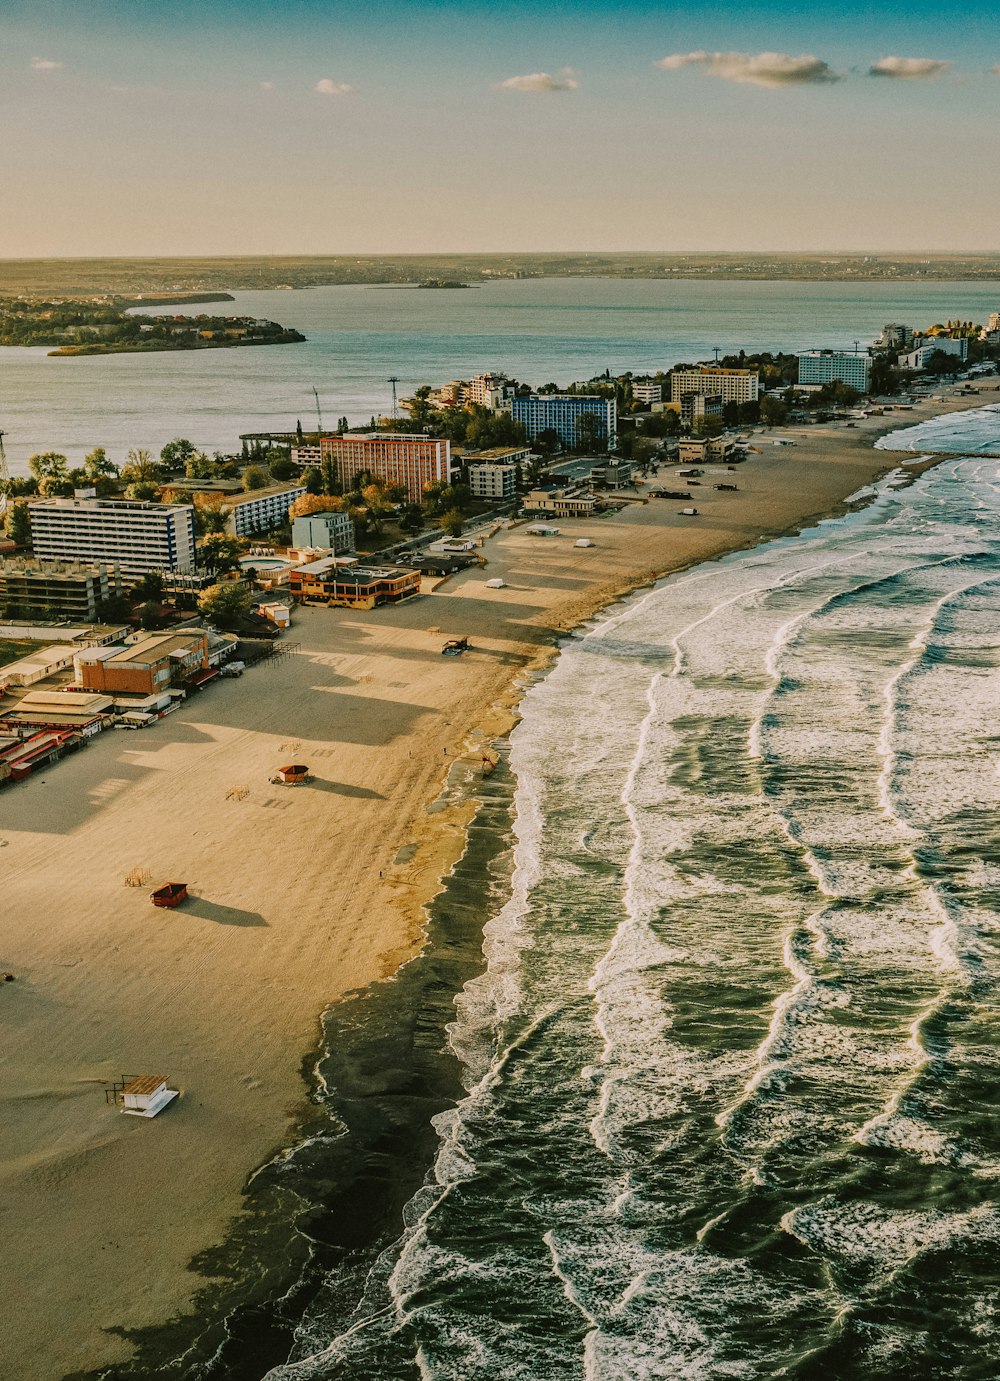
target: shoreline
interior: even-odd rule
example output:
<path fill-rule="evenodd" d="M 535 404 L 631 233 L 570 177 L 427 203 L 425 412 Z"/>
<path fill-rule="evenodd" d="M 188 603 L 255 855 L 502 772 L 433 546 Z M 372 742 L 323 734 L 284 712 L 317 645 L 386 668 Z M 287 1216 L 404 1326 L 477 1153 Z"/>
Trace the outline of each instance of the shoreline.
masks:
<path fill-rule="evenodd" d="M 221 743 L 249 773 L 266 751 L 278 751 L 284 700 L 262 670 L 186 706 L 155 739 L 94 745 L 45 781 L 5 794 L 0 804 L 0 834 L 12 847 L 3 862 L 17 865 L 11 891 L 23 947 L 38 939 L 23 909 L 40 895 L 58 933 L 45 963 L 29 974 L 21 1037 L 52 1016 L 68 1021 L 72 998 L 106 1045 L 109 1017 L 161 1048 L 174 1022 L 217 1042 L 191 1071 L 179 1106 L 149 1127 L 122 1129 L 88 1102 L 95 1080 L 116 1069 L 112 1052 L 96 1059 L 93 1042 L 83 1039 L 75 1081 L 59 1068 L 81 1031 L 15 1052 L 12 1108 L 22 1142 L 13 1177 L 25 1200 L 14 1215 L 41 1214 L 13 1298 L 30 1314 L 25 1284 L 64 1320 L 66 1336 L 55 1359 L 21 1353 L 16 1374 L 25 1380 L 127 1361 L 130 1348 L 119 1333 L 148 1328 L 186 1309 L 208 1281 L 189 1272 L 188 1261 L 213 1254 L 245 1215 L 244 1190 L 270 1160 L 290 1152 L 288 1136 L 311 1112 L 300 1078 L 313 1067 L 317 1027 L 359 992 L 367 993 L 424 952 L 431 907 L 466 851 L 475 808 L 446 791 L 443 806 L 428 817 L 427 799 L 440 800 L 441 765 L 471 773 L 481 745 L 504 736 L 515 723 L 525 680 L 545 672 L 566 633 L 623 598 L 685 568 L 789 534 L 846 511 L 850 496 L 895 468 L 917 472 L 941 461 L 872 450 L 874 439 L 902 428 L 896 415 L 847 432 L 819 427 L 780 429 L 795 447 L 765 447 L 738 470 L 739 496 L 704 495 L 706 523 L 684 525 L 668 500 L 630 506 L 619 518 L 565 521 L 561 539 L 531 539 L 522 528 L 508 529 L 486 549 L 491 570 L 454 576 L 431 599 L 366 617 L 327 617 L 335 611 L 299 611 L 303 650 L 293 687 L 299 724 L 317 755 L 336 742 L 336 782 L 318 757 L 329 795 L 293 832 L 281 823 L 299 809 L 299 793 L 262 804 L 251 831 L 229 823 L 208 840 L 211 859 L 256 837 L 293 847 L 296 832 L 306 837 L 306 850 L 276 862 L 277 884 L 256 911 L 248 909 L 245 880 L 232 875 L 189 930 L 147 941 L 159 964 L 179 966 L 182 988 L 172 977 L 170 1010 L 156 1012 L 157 989 L 123 959 L 110 1005 L 87 983 L 85 959 L 66 962 L 81 927 L 90 944 L 121 938 L 101 922 L 100 904 L 123 911 L 119 878 L 113 892 L 100 881 L 129 809 L 146 829 L 167 800 L 205 812 L 208 795 L 180 784 L 193 752 L 211 757 Z M 205 1180 L 198 1204 L 115 1246 L 121 1266 L 154 1256 L 158 1279 L 137 1285 L 131 1268 L 83 1289 L 71 1271 L 108 1244 L 79 1221 L 94 1191 L 118 1168 L 136 1189 L 160 1185 L 171 1153 Z M 66 841 L 82 835 L 77 877 L 103 893 L 101 903 L 68 926 L 43 872 L 52 859 L 41 814 L 74 786 L 83 789 L 96 814 L 75 812 L 60 832 Z M 346 928 L 309 904 L 308 888 L 323 883 L 315 844 L 329 835 L 329 815 L 370 812 L 322 863 L 335 862 L 357 884 L 344 895 Z M 245 1012 L 258 984 L 275 985 L 274 952 L 240 954 L 267 930 L 294 930 L 279 951 L 307 992 L 284 985 L 282 1000 L 263 1015 L 282 1024 L 280 1033 Z M 185 984 L 200 982 L 189 952 L 212 924 L 227 927 L 222 953 L 202 955 L 199 1000 L 192 1003 Z M 981 397 L 913 408 L 902 425 L 991 404 Z M 349 912 L 361 886 L 377 897 L 380 925 L 376 937 Z M 442 667 L 439 640 L 456 632 L 472 632 L 475 653 Z M 234 1019 L 240 1043 L 259 1038 L 258 1068 L 242 1075 L 233 1036 L 217 1030 Z M 392 764 L 376 763 L 377 749 L 409 744 L 404 792 Z M 596 553 L 571 551 L 576 534 L 592 536 L 604 576 L 580 579 L 579 570 Z M 332 959 L 335 949 L 340 989 L 304 1013 Z M 349 700 L 334 732 L 312 704 L 317 689 L 320 701 Z M 125 919 L 130 943 L 142 945 L 151 932 L 145 910 Z M 204 768 L 214 788 L 236 777 L 236 761 Z M 497 568 L 509 583 L 496 599 L 484 600 L 481 585 Z M 19 832 L 9 805 L 30 801 L 31 830 Z M 298 927 L 282 889 L 310 912 Z M 199 1127 L 193 1099 L 216 1120 L 214 1128 Z M 188 1053 L 179 1030 L 170 1058 L 183 1064 Z M 240 1084 L 254 1099 L 249 1115 L 233 1095 Z M 189 856 L 208 869 L 204 841 Z M 222 972 L 239 992 L 218 993 Z M 387 721 L 379 733 L 364 732 L 373 717 Z M 25 1347 L 40 1334 L 24 1320 Z M 147 780 L 129 780 L 139 758 Z M 210 1098 L 212 1075 L 228 1088 Z M 184 830 L 170 840 L 177 854 Z"/>

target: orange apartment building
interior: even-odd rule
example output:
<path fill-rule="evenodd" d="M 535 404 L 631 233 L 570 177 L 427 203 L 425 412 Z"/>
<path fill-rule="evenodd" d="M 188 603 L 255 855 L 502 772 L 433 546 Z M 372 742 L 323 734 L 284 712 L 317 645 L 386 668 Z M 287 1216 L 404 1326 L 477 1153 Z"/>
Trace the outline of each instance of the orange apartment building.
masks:
<path fill-rule="evenodd" d="M 347 489 L 358 475 L 366 473 L 385 480 L 388 485 L 405 487 L 409 501 L 420 502 L 427 486 L 439 483 L 450 483 L 452 468 L 450 441 L 418 435 L 383 433 L 365 433 L 320 438 L 321 457 L 336 463 L 339 482 Z"/>
<path fill-rule="evenodd" d="M 316 603 L 360 609 L 370 609 L 384 603 L 396 603 L 420 593 L 421 571 L 386 567 L 369 567 L 340 563 L 333 557 L 316 560 L 290 572 L 290 588 L 300 603 Z"/>
<path fill-rule="evenodd" d="M 109 694 L 146 696 L 165 691 L 169 686 L 197 680 L 209 669 L 207 632 L 196 630 L 145 637 L 131 644 L 90 648 L 77 654 L 74 659 L 76 682 L 87 690 Z"/>

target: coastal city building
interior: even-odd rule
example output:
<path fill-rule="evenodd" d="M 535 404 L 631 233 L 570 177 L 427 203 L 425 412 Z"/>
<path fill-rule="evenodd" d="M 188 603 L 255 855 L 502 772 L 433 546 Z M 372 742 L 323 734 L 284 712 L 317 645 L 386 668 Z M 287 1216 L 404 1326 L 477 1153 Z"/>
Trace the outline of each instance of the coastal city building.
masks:
<path fill-rule="evenodd" d="M 200 673 L 210 673 L 208 635 L 204 628 L 179 632 L 139 636 L 134 642 L 90 649 L 77 653 L 73 660 L 76 683 L 86 690 L 114 695 L 122 693 L 144 696 L 166 691 L 168 687 L 198 680 Z"/>
<path fill-rule="evenodd" d="M 320 445 L 302 444 L 291 448 L 291 458 L 293 462 L 302 466 L 318 466 L 322 460 Z"/>
<path fill-rule="evenodd" d="M 663 401 L 663 391 L 664 381 L 660 379 L 650 379 L 633 379 L 631 384 L 633 400 L 651 405 Z"/>
<path fill-rule="evenodd" d="M 798 357 L 798 383 L 804 387 L 820 387 L 826 384 L 839 382 L 854 388 L 860 393 L 867 393 L 869 388 L 871 363 L 870 357 L 866 354 L 824 349 L 799 352 Z"/>
<path fill-rule="evenodd" d="M 955 357 L 956 369 L 968 356 L 968 341 L 965 337 L 959 338 L 944 336 L 921 336 L 914 337 L 912 350 L 898 358 L 899 367 L 909 371 L 919 371 L 925 369 L 934 354 L 940 353 Z"/>
<path fill-rule="evenodd" d="M 371 609 L 381 604 L 396 603 L 420 593 L 421 571 L 394 567 L 370 567 L 340 561 L 332 556 L 307 563 L 292 570 L 290 574 L 290 589 L 300 603 L 317 603 L 359 609 Z"/>
<path fill-rule="evenodd" d="M 696 428 L 713 419 L 721 422 L 723 418 L 724 402 L 721 394 L 689 393 L 682 394 L 680 401 L 680 414 L 682 422 Z"/>
<path fill-rule="evenodd" d="M 633 466 L 630 461 L 622 459 L 608 461 L 592 469 L 590 475 L 591 482 L 612 489 L 617 489 L 631 486 Z"/>
<path fill-rule="evenodd" d="M 524 508 L 527 513 L 549 514 L 564 517 L 584 517 L 593 515 L 596 507 L 596 500 L 591 496 L 571 492 L 566 489 L 532 490 L 525 499 Z"/>
<path fill-rule="evenodd" d="M 322 511 L 297 517 L 292 521 L 292 545 L 299 548 L 311 548 L 330 551 L 335 555 L 340 555 L 354 550 L 356 540 L 353 520 L 348 513 L 337 511 Z"/>
<path fill-rule="evenodd" d="M 469 487 L 474 498 L 492 500 L 512 499 L 516 496 L 519 465 L 515 463 L 494 462 L 478 463 L 469 463 L 467 471 Z"/>
<path fill-rule="evenodd" d="M 474 404 L 495 412 L 504 401 L 509 388 L 509 382 L 505 374 L 486 372 L 476 376 L 465 385 L 463 402 Z"/>
<path fill-rule="evenodd" d="M 530 442 L 544 432 L 550 431 L 557 434 L 563 446 L 571 449 L 593 445 L 595 449 L 608 450 L 615 444 L 617 416 L 615 399 L 595 395 L 566 394 L 515 396 L 510 402 L 512 420 L 523 426 Z M 581 423 L 585 416 L 593 418 L 593 423 Z"/>
<path fill-rule="evenodd" d="M 292 503 L 307 492 L 302 484 L 289 484 L 264 487 L 227 498 L 225 506 L 229 511 L 226 530 L 232 535 L 239 537 L 270 530 L 283 524 L 286 520 Z"/>
<path fill-rule="evenodd" d="M 455 448 L 453 454 L 455 461 L 463 466 L 473 496 L 480 499 L 497 500 L 511 498 L 516 494 L 519 474 L 531 459 L 528 447 L 507 447 L 501 446 L 475 451 L 467 451 L 463 448 Z"/>
<path fill-rule="evenodd" d="M 452 467 L 450 441 L 421 435 L 369 432 L 321 438 L 322 459 L 335 463 L 340 483 L 347 489 L 359 475 L 367 474 L 382 479 L 390 486 L 403 488 L 409 500 L 419 503 L 428 485 L 451 483 Z"/>
<path fill-rule="evenodd" d="M 680 402 L 686 394 L 692 393 L 721 396 L 723 403 L 734 402 L 740 404 L 759 400 L 759 371 L 748 369 L 703 366 L 690 369 L 674 369 L 670 375 L 670 397 L 672 402 Z"/>
<path fill-rule="evenodd" d="M 711 438 L 693 437 L 680 439 L 678 443 L 678 461 L 684 465 L 711 462 L 715 463 L 728 461 L 735 453 L 737 447 L 733 441 L 720 436 Z"/>
<path fill-rule="evenodd" d="M 21 559 L 0 562 L 0 613 L 7 618 L 45 617 L 52 619 L 67 619 L 91 622 L 97 618 L 100 604 L 119 592 L 118 574 L 106 565 L 74 562 L 49 562 Z"/>
<path fill-rule="evenodd" d="M 52 498 L 29 502 L 32 547 L 35 557 L 43 561 L 76 561 L 118 566 L 124 574 L 142 574 L 153 571 L 193 571 L 195 567 L 194 508 L 189 504 L 167 504 L 127 500 L 87 498 Z"/>
<path fill-rule="evenodd" d="M 913 329 L 905 325 L 896 323 L 888 323 L 883 326 L 881 333 L 873 342 L 873 349 L 877 351 L 886 351 L 904 349 L 910 345 L 913 339 L 914 333 Z"/>

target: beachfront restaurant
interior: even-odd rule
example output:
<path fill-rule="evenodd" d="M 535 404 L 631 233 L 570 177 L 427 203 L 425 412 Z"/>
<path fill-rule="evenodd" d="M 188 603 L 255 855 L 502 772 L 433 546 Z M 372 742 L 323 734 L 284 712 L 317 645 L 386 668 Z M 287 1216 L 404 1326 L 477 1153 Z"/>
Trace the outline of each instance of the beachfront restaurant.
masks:
<path fill-rule="evenodd" d="M 396 603 L 419 594 L 421 577 L 419 570 L 408 570 L 396 567 L 368 567 L 355 564 L 345 564 L 330 556 L 293 569 L 290 576 L 292 594 L 301 604 L 322 603 L 332 607 L 345 607 L 364 610 L 388 603 Z"/>

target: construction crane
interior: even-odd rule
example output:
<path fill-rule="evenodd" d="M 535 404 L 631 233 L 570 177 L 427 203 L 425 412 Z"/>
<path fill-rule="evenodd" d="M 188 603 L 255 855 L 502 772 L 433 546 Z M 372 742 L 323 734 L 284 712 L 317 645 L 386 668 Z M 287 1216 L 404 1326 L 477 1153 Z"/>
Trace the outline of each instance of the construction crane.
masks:
<path fill-rule="evenodd" d="M 317 389 L 314 386 L 312 390 L 314 394 L 319 433 L 323 435 L 324 429 L 321 408 Z"/>
<path fill-rule="evenodd" d="M 396 420 L 398 412 L 397 385 L 400 380 L 399 376 L 390 376 L 388 380 L 392 387 L 392 409 L 391 413 L 393 420 Z"/>

